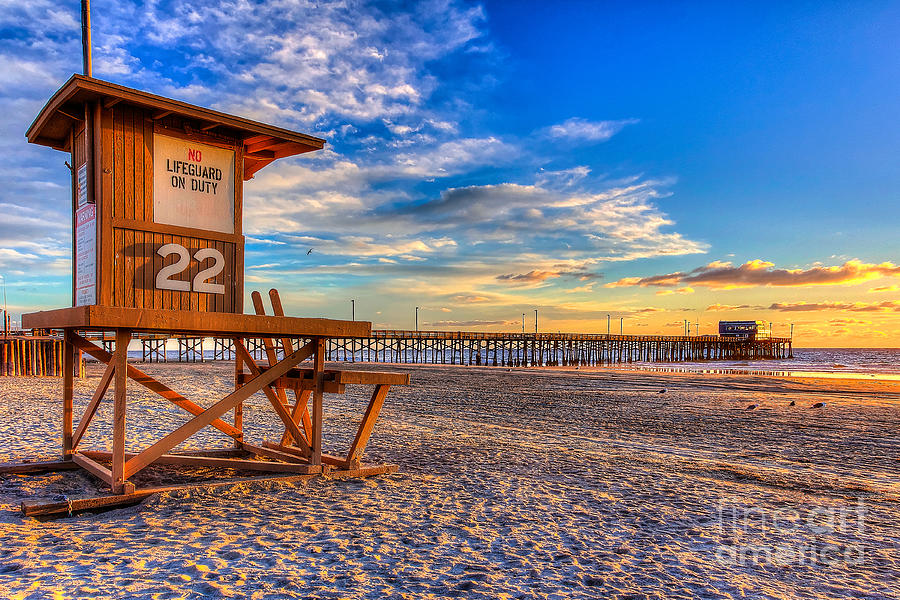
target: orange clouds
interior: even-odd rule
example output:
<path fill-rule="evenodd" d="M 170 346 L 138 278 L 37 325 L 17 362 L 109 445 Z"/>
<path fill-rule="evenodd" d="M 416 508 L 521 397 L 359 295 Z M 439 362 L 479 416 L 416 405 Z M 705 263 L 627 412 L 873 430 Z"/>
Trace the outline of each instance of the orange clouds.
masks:
<path fill-rule="evenodd" d="M 851 260 L 839 266 L 818 266 L 807 269 L 775 269 L 773 263 L 761 260 L 753 260 L 736 267 L 730 263 L 716 261 L 688 272 L 680 272 L 643 277 L 630 277 L 606 284 L 608 288 L 623 287 L 660 287 L 699 286 L 714 289 L 729 289 L 755 287 L 796 287 L 838 285 L 850 285 L 884 277 L 900 277 L 900 266 L 890 262 L 877 264 Z"/>
<path fill-rule="evenodd" d="M 876 303 L 854 302 L 830 302 L 808 303 L 804 302 L 786 303 L 775 303 L 768 307 L 771 310 L 776 310 L 786 312 L 803 312 L 827 310 L 862 312 L 900 312 L 900 301 L 885 301 Z"/>
<path fill-rule="evenodd" d="M 550 271 L 545 271 L 533 270 L 527 273 L 509 274 L 498 275 L 495 279 L 502 281 L 508 281 L 516 283 L 537 283 L 542 282 L 549 278 L 555 278 L 560 276 L 560 272 Z"/>

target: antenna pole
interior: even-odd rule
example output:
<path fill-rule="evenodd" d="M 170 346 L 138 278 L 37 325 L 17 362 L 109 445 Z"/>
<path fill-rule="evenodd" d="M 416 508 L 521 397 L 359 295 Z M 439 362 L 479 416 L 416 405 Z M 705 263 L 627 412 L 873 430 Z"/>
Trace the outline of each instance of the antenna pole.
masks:
<path fill-rule="evenodd" d="M 81 0 L 82 45 L 83 53 L 83 66 L 84 76 L 92 77 L 91 35 L 90 12 L 90 0 Z"/>

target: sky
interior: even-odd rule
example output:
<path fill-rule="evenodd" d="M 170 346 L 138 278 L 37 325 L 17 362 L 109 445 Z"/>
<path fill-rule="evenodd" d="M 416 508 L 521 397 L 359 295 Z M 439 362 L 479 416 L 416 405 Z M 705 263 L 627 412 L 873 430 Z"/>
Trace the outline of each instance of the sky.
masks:
<path fill-rule="evenodd" d="M 357 317 L 379 328 L 413 329 L 418 305 L 420 329 L 512 331 L 533 330 L 536 309 L 540 331 L 681 335 L 688 320 L 693 333 L 714 333 L 719 319 L 760 319 L 772 322 L 775 335 L 788 335 L 793 323 L 795 345 L 811 347 L 900 347 L 900 45 L 900 2 L 684 3 L 652 2 L 339 2 L 159 1 L 140 3 L 93 0 L 94 77 L 322 137 L 327 149 L 274 162 L 244 185 L 245 290 L 279 288 L 288 315 L 350 318 L 353 298 Z M 52 93 L 81 67 L 79 2 L 0 0 L 0 147 L 7 165 L 0 173 L 0 272 L 11 314 L 67 306 L 71 300 L 71 230 L 69 178 L 65 153 L 27 144 L 23 133 Z"/>

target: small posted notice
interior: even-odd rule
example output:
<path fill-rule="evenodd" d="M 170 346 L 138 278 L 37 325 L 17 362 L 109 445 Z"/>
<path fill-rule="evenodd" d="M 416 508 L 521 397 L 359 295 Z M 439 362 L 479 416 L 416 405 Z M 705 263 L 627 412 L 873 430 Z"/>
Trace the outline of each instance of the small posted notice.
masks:
<path fill-rule="evenodd" d="M 76 210 L 75 253 L 75 306 L 96 305 L 96 208 L 94 204 L 87 203 Z"/>
<path fill-rule="evenodd" d="M 81 207 L 88 203 L 87 182 L 87 166 L 85 162 L 78 168 L 77 175 L 77 206 Z"/>

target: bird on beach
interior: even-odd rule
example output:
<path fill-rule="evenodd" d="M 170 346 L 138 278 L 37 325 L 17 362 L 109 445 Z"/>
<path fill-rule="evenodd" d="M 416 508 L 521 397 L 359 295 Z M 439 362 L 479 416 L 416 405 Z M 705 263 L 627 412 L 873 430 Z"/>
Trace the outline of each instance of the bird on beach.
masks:
<path fill-rule="evenodd" d="M 796 402 L 792 400 L 789 404 L 789 406 L 795 406 L 796 404 Z"/>
<path fill-rule="evenodd" d="M 665 388 L 663 389 L 658 391 L 659 394 L 662 394 L 667 392 L 667 388 Z"/>
<path fill-rule="evenodd" d="M 824 402 L 818 402 L 813 405 L 812 408 L 824 408 L 826 405 L 826 403 Z"/>
<path fill-rule="evenodd" d="M 745 410 L 755 410 L 760 405 L 756 404 L 749 404 Z"/>

